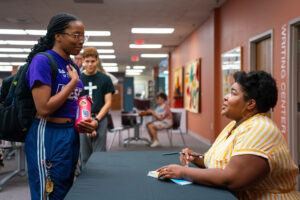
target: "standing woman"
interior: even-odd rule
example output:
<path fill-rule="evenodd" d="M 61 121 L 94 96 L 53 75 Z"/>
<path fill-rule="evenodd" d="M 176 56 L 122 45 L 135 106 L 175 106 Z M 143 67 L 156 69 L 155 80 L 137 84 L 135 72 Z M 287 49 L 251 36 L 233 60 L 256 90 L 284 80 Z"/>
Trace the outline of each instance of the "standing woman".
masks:
<path fill-rule="evenodd" d="M 25 142 L 25 146 L 28 168 L 29 181 L 32 200 L 51 199 L 64 199 L 73 182 L 74 172 L 79 154 L 79 137 L 74 128 L 74 120 L 76 115 L 77 105 L 77 101 L 83 86 L 75 66 L 71 65 L 70 55 L 77 55 L 82 48 L 84 41 L 84 27 L 83 23 L 73 16 L 68 14 L 58 14 L 51 19 L 48 25 L 46 36 L 40 38 L 38 42 L 33 48 L 27 59 L 30 65 L 26 75 L 27 84 L 31 89 L 37 113 L 34 121 L 30 128 Z M 52 73 L 49 61 L 45 55 L 35 55 L 40 52 L 46 52 L 53 56 L 58 65 L 58 73 L 54 85 L 52 85 L 51 76 Z M 90 119 L 80 123 L 81 128 L 87 132 L 92 132 L 98 125 L 95 120 Z M 45 187 L 47 183 L 50 188 L 46 193 Z M 51 192 L 51 184 L 54 190 Z"/>

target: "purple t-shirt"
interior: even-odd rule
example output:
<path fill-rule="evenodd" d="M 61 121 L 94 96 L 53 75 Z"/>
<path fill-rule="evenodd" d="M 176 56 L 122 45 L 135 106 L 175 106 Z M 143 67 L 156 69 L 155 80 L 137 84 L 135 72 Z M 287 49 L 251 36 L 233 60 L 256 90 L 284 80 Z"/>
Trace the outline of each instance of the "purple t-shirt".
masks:
<path fill-rule="evenodd" d="M 27 85 L 32 88 L 35 82 L 35 81 L 39 81 L 47 85 L 51 86 L 52 90 L 51 92 L 51 96 L 55 95 L 55 94 L 60 92 L 66 85 L 70 80 L 66 67 L 67 65 L 71 64 L 71 60 L 66 60 L 54 51 L 52 50 L 47 50 L 46 52 L 52 55 L 56 61 L 58 68 L 58 72 L 56 80 L 54 85 L 52 85 L 52 80 L 51 76 L 52 70 L 50 65 L 50 61 L 48 59 L 45 55 L 37 55 L 33 58 L 31 62 L 28 70 L 26 76 Z M 51 114 L 50 116 L 54 117 L 71 118 L 76 118 L 77 102 L 78 98 L 80 94 L 83 89 L 83 85 L 80 79 L 77 86 L 60 108 Z"/>

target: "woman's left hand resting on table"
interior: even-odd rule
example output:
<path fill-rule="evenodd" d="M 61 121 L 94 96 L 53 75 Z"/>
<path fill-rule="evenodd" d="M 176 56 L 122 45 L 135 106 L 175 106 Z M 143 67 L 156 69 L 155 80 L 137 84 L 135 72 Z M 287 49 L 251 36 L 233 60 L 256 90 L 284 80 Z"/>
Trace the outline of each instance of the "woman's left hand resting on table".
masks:
<path fill-rule="evenodd" d="M 261 157 L 252 155 L 238 155 L 232 157 L 229 162 L 227 166 L 223 169 L 219 168 L 213 168 L 205 169 L 190 167 L 186 167 L 174 164 L 161 167 L 157 170 L 159 173 L 157 178 L 175 178 L 179 179 L 181 178 L 197 183 L 210 186 L 216 186 L 230 189 L 231 190 L 240 190 L 245 188 L 266 177 L 269 173 L 270 169 L 267 160 Z"/>
<path fill-rule="evenodd" d="M 89 133 L 87 134 L 91 134 L 97 129 L 98 125 L 98 122 L 92 118 L 88 118 L 84 120 L 83 120 L 78 123 L 78 126 L 82 132 Z"/>

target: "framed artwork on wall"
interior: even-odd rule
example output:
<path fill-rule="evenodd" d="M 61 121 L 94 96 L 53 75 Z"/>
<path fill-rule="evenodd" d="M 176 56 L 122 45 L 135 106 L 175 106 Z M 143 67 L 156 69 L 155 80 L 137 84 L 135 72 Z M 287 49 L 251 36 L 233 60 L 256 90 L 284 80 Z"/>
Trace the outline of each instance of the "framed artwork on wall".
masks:
<path fill-rule="evenodd" d="M 199 58 L 185 66 L 184 87 L 184 105 L 185 109 L 191 112 L 198 113 L 201 111 L 201 98 L 200 94 L 201 86 L 201 59 Z"/>
<path fill-rule="evenodd" d="M 174 106 L 176 108 L 183 108 L 183 67 L 179 67 L 181 68 L 177 68 L 174 72 L 173 90 L 173 94 Z"/>
<path fill-rule="evenodd" d="M 237 71 L 239 71 L 241 70 L 242 62 L 241 57 L 242 53 L 242 49 L 240 46 L 222 54 L 221 56 L 222 76 L 223 93 L 223 97 L 224 97 L 230 92 L 231 88 L 231 86 L 234 82 L 233 74 Z"/>

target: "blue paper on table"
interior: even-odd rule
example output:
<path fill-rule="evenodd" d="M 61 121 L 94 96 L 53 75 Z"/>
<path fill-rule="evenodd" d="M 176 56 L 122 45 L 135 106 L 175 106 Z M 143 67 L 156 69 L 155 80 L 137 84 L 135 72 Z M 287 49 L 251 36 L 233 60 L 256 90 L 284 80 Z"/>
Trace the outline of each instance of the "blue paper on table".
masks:
<path fill-rule="evenodd" d="M 193 184 L 191 183 L 193 182 L 183 179 L 169 179 L 171 180 L 175 183 L 181 185 Z"/>

